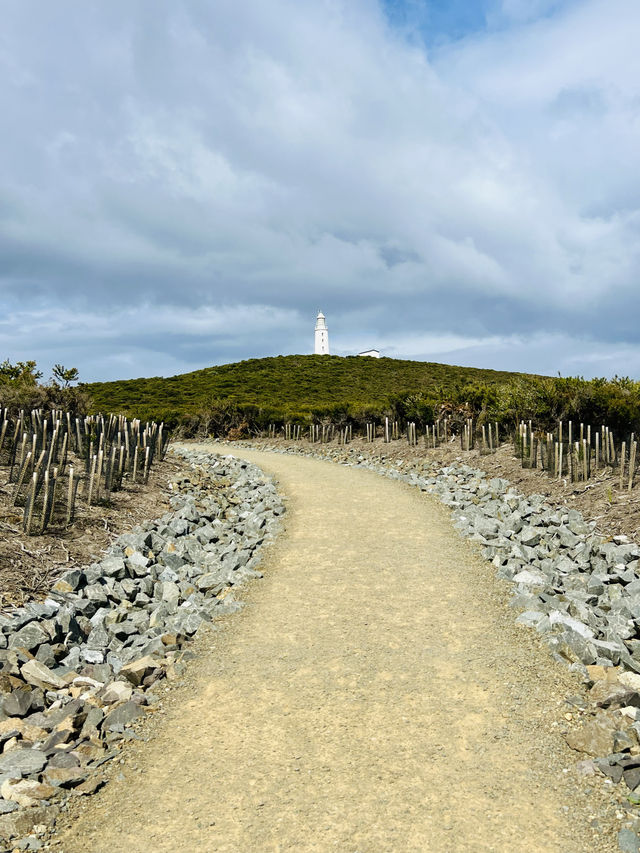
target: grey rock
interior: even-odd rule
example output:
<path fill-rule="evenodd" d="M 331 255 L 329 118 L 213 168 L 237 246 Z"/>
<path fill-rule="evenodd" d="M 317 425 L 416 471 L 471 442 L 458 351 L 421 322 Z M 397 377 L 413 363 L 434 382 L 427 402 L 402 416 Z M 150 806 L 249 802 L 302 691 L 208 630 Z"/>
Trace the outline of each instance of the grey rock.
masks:
<path fill-rule="evenodd" d="M 151 560 L 139 551 L 136 551 L 125 559 L 128 568 L 137 570 L 140 569 L 146 570 L 151 562 Z"/>
<path fill-rule="evenodd" d="M 532 548 L 538 545 L 545 532 L 543 528 L 539 528 L 531 526 L 527 526 L 522 528 L 522 529 L 518 535 L 520 542 L 524 545 Z"/>
<path fill-rule="evenodd" d="M 191 635 L 196 633 L 203 621 L 203 617 L 194 611 L 189 613 L 179 614 L 175 617 L 174 622 L 178 633 L 186 635 Z"/>
<path fill-rule="evenodd" d="M 107 714 L 104 719 L 102 727 L 107 730 L 114 731 L 122 730 L 122 729 L 141 716 L 143 712 L 138 704 L 132 701 L 128 701 Z"/>
<path fill-rule="evenodd" d="M 618 833 L 617 840 L 619 848 L 622 853 L 640 853 L 640 838 L 631 829 L 623 828 Z"/>
<path fill-rule="evenodd" d="M 38 622 L 30 622 L 9 637 L 9 648 L 24 648 L 31 652 L 43 643 L 47 643 L 51 638 Z"/>
<path fill-rule="evenodd" d="M 569 628 L 583 638 L 590 639 L 594 638 L 594 632 L 588 626 L 576 619 L 560 611 L 554 611 L 549 614 L 549 619 L 552 626 L 559 625 Z"/>
<path fill-rule="evenodd" d="M 85 582 L 85 573 L 81 570 L 70 570 L 72 571 L 65 572 L 56 582 L 53 587 L 54 590 L 58 592 L 72 592 L 78 590 Z"/>
<path fill-rule="evenodd" d="M 548 580 L 544 574 L 539 571 L 523 570 L 514 576 L 513 581 L 516 583 L 526 585 L 545 586 L 548 582 Z"/>
<path fill-rule="evenodd" d="M 544 613 L 537 611 L 525 611 L 516 618 L 516 623 L 531 628 L 537 628 L 542 620 L 548 620 Z"/>
<path fill-rule="evenodd" d="M 20 687 L 4 697 L 2 703 L 2 709 L 8 717 L 23 717 L 27 715 L 34 705 L 34 700 L 38 695 L 37 691 L 29 687 Z"/>
<path fill-rule="evenodd" d="M 105 586 L 103 584 L 97 583 L 86 587 L 83 591 L 84 594 L 87 599 L 96 603 L 99 605 L 105 605 L 108 603 L 108 599 Z"/>
<path fill-rule="evenodd" d="M 48 767 L 55 768 L 62 768 L 66 769 L 79 767 L 80 763 L 77 757 L 67 752 L 55 751 L 52 756 L 48 760 Z"/>
<path fill-rule="evenodd" d="M 496 537 L 498 533 L 499 525 L 496 520 L 480 516 L 474 520 L 474 531 L 486 539 L 492 539 Z"/>
<path fill-rule="evenodd" d="M 15 778 L 27 776 L 40 772 L 45 766 L 47 761 L 45 753 L 36 749 L 16 749 L 2 755 L 0 755 L 0 774 L 15 774 Z"/>
<path fill-rule="evenodd" d="M 561 657 L 572 662 L 577 661 L 583 664 L 588 665 L 595 664 L 597 659 L 597 653 L 593 644 L 587 639 L 569 628 L 557 635 L 550 635 L 548 642 L 552 649 Z"/>
<path fill-rule="evenodd" d="M 111 639 L 111 634 L 101 625 L 95 626 L 87 637 L 86 646 L 88 649 L 103 650 L 109 643 Z"/>
<path fill-rule="evenodd" d="M 113 556 L 105 559 L 99 563 L 102 576 L 110 576 L 121 580 L 126 574 L 126 569 L 124 560 L 122 558 Z"/>
<path fill-rule="evenodd" d="M 161 583 L 160 595 L 162 600 L 163 601 L 170 605 L 177 605 L 180 600 L 180 591 L 178 585 L 171 581 L 165 581 Z"/>
<path fill-rule="evenodd" d="M 159 561 L 163 565 L 177 572 L 185 565 L 185 559 L 178 553 L 163 553 L 160 556 Z"/>

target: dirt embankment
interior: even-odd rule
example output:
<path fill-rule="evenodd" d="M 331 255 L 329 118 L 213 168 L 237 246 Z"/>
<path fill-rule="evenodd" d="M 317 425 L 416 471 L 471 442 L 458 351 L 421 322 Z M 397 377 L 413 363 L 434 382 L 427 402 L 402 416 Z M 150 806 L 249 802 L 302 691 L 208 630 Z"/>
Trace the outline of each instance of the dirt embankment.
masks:
<path fill-rule="evenodd" d="M 7 482 L 7 468 L 0 469 L 0 607 L 12 604 L 20 604 L 29 599 L 45 596 L 57 575 L 75 566 L 87 565 L 100 555 L 116 536 L 127 531 L 140 522 L 160 516 L 167 510 L 169 497 L 168 482 L 187 467 L 169 456 L 165 461 L 155 463 L 151 469 L 148 485 L 127 484 L 123 490 L 111 493 L 110 501 L 89 507 L 82 503 L 77 503 L 77 518 L 69 529 L 49 528 L 44 535 L 26 536 L 22 530 L 22 509 L 13 505 L 14 485 Z"/>

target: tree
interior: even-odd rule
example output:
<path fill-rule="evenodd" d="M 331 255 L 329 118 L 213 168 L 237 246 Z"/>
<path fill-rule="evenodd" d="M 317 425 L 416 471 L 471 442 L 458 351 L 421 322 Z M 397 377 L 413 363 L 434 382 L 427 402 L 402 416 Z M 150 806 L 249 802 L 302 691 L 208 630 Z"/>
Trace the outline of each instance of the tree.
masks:
<path fill-rule="evenodd" d="M 4 362 L 0 363 L 0 383 L 5 383 L 14 382 L 32 386 L 36 385 L 38 379 L 42 378 L 42 373 L 36 369 L 36 362 L 32 360 L 24 362 L 17 362 L 14 366 L 7 358 Z"/>
<path fill-rule="evenodd" d="M 79 373 L 78 369 L 74 367 L 67 370 L 63 365 L 57 364 L 53 368 L 53 381 L 57 381 L 63 385 L 63 387 L 68 388 L 72 382 L 79 380 Z"/>

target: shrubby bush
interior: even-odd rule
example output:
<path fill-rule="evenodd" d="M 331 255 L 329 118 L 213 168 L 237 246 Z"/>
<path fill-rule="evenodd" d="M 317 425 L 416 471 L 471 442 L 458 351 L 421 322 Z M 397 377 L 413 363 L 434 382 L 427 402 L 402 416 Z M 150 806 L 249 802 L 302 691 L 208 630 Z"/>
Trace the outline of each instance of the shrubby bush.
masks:
<path fill-rule="evenodd" d="M 224 437 L 231 429 L 252 437 L 267 429 L 269 424 L 333 424 L 340 429 L 350 423 L 354 430 L 364 432 L 365 423 L 389 417 L 402 423 L 413 420 L 420 429 L 446 416 L 453 429 L 458 431 L 470 416 L 479 424 L 497 421 L 504 430 L 514 430 L 521 419 L 533 421 L 538 429 L 552 430 L 560 419 L 608 426 L 618 432 L 640 431 L 640 383 L 628 378 L 596 379 L 545 377 L 404 360 L 325 356 L 290 356 L 252 360 L 205 369 L 176 377 L 130 380 L 84 386 L 92 394 L 94 411 L 114 411 L 147 420 L 162 421 L 186 437 L 211 434 Z"/>
<path fill-rule="evenodd" d="M 18 362 L 14 364 L 6 360 L 0 364 L 0 405 L 9 409 L 10 413 L 14 414 L 21 409 L 63 409 L 75 415 L 85 415 L 89 410 L 91 402 L 90 396 L 83 386 L 75 387 L 70 384 L 78 378 L 77 368 L 67 370 L 60 365 L 55 365 L 58 370 L 46 384 L 41 383 L 42 374 L 38 369 L 35 361 Z"/>

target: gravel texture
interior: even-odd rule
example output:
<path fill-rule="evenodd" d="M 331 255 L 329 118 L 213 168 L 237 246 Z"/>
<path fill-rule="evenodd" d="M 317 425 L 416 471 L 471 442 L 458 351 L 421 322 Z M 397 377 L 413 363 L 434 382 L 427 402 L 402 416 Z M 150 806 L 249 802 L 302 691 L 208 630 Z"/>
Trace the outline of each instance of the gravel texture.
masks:
<path fill-rule="evenodd" d="M 213 635 L 202 634 L 193 645 L 202 653 L 150 723 L 148 740 L 132 744 L 111 784 L 89 801 L 75 801 L 73 825 L 60 837 L 65 853 L 87 850 L 176 851 L 414 851 L 615 851 L 627 817 L 611 799 L 612 780 L 599 772 L 578 772 L 577 755 L 561 736 L 570 732 L 565 696 L 581 692 L 581 674 L 557 665 L 539 633 L 515 624 L 508 602 L 512 582 L 495 577 L 495 570 L 452 530 L 447 508 L 428 496 L 366 470 L 354 471 L 291 455 L 259 454 L 242 447 L 234 450 L 276 476 L 287 499 L 286 529 L 261 564 L 265 580 L 244 590 L 248 606 Z"/>

